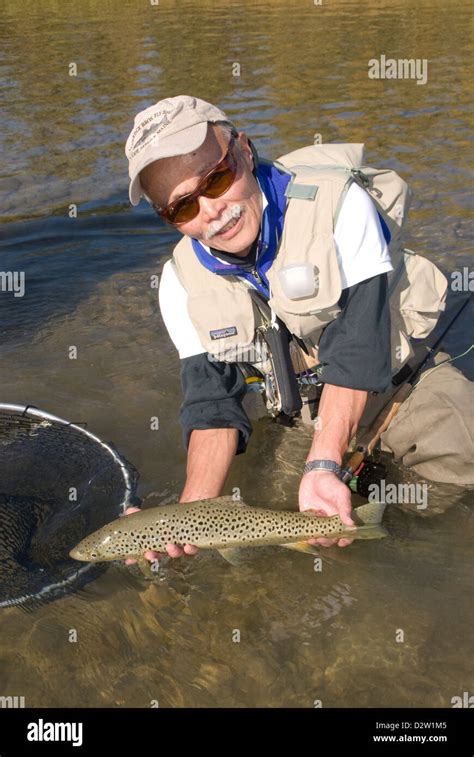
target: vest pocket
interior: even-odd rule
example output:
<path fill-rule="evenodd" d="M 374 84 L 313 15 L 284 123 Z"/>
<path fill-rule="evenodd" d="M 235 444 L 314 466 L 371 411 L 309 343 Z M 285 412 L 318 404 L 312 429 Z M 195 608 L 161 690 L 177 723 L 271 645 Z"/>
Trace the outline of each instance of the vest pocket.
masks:
<path fill-rule="evenodd" d="M 428 259 L 409 250 L 405 249 L 399 265 L 391 275 L 391 286 L 390 303 L 391 311 L 397 311 L 402 321 L 406 335 L 418 339 L 424 338 L 430 334 L 438 320 L 440 312 L 444 311 L 447 288 L 447 282 L 446 278 L 437 267 Z"/>
<path fill-rule="evenodd" d="M 323 328 L 339 314 L 340 310 L 337 304 L 341 294 L 341 280 L 332 230 L 316 233 L 315 229 L 301 229 L 298 239 L 287 240 L 286 247 L 281 248 L 274 263 L 267 272 L 271 288 L 271 298 L 269 302 L 272 308 L 285 323 L 291 332 L 300 338 L 313 337 Z M 314 292 L 306 296 L 291 298 L 287 296 L 280 275 L 281 271 L 294 268 L 297 264 L 306 267 L 313 267 L 315 285 Z M 298 219 L 300 228 L 309 221 L 302 213 Z"/>
<path fill-rule="evenodd" d="M 248 355 L 254 351 L 252 346 L 255 330 L 255 316 L 252 301 L 246 290 L 236 285 L 216 288 L 209 288 L 204 292 L 190 295 L 187 304 L 189 315 L 197 331 L 204 348 L 218 360 L 251 362 Z"/>
<path fill-rule="evenodd" d="M 332 293 L 328 299 L 327 292 L 322 293 L 319 288 L 321 283 L 317 281 L 316 290 L 312 295 L 295 299 L 291 299 L 285 295 L 278 274 L 277 270 L 268 275 L 271 288 L 271 297 L 268 304 L 287 326 L 291 333 L 300 338 L 309 338 L 317 342 L 321 331 L 328 323 L 335 319 L 341 311 L 337 303 L 340 297 L 341 291 L 340 285 L 332 286 Z M 315 266 L 315 274 L 317 278 L 318 274 Z"/>

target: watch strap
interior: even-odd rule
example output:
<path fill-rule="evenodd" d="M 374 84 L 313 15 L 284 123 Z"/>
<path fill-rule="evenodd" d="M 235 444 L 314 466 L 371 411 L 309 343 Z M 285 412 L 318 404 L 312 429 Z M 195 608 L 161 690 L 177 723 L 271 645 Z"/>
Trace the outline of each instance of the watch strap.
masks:
<path fill-rule="evenodd" d="M 304 467 L 303 472 L 305 474 L 311 471 L 316 470 L 325 470 L 330 472 L 334 472 L 338 476 L 341 472 L 341 467 L 339 464 L 332 460 L 315 459 L 307 462 Z"/>

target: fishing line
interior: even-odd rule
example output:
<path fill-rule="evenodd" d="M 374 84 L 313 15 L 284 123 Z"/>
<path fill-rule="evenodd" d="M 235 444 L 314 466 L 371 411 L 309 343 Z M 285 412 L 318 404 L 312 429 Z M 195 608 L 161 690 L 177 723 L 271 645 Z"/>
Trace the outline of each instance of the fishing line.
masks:
<path fill-rule="evenodd" d="M 448 358 L 442 361 L 437 365 L 425 372 L 415 383 L 410 393 L 411 394 L 416 387 L 430 374 L 438 369 L 445 364 L 452 362 L 468 354 L 474 347 L 473 343 L 467 350 L 460 354 L 450 358 Z"/>

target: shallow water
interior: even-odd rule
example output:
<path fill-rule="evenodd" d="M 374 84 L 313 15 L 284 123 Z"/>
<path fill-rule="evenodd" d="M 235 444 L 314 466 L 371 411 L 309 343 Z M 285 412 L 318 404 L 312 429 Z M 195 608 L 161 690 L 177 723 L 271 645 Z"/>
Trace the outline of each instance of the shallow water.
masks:
<path fill-rule="evenodd" d="M 0 291 L 0 379 L 3 402 L 32 404 L 73 421 L 86 421 L 93 432 L 114 444 L 141 471 L 140 493 L 148 506 L 177 499 L 184 482 L 185 458 L 177 416 L 181 399 L 178 358 L 160 319 L 152 276 L 158 274 L 178 237 L 145 208 L 129 209 L 123 146 L 136 111 L 162 96 L 184 92 L 216 102 L 250 135 L 261 155 L 272 158 L 312 142 L 316 132 L 326 141 L 365 142 L 370 163 L 395 167 L 414 189 L 407 244 L 429 255 L 447 273 L 469 265 L 469 157 L 472 71 L 468 69 L 471 4 L 462 2 L 343 2 L 318 6 L 296 2 L 163 2 L 156 6 L 135 2 L 40 2 L 24 6 L 8 0 L 2 5 L 2 140 L 5 157 L 0 178 L 2 226 L 1 270 L 26 272 L 25 297 Z M 472 659 L 469 635 L 472 624 L 472 493 L 433 483 L 427 515 L 393 509 L 386 515 L 391 538 L 323 552 L 322 571 L 316 572 L 313 558 L 276 549 L 260 551 L 239 571 L 215 556 L 203 554 L 164 565 L 157 581 L 151 585 L 125 567 L 115 565 L 81 592 L 26 614 L 13 607 L 0 614 L 0 695 L 25 696 L 27 706 L 149 706 L 154 699 L 162 706 L 313 706 L 316 699 L 326 706 L 450 706 L 452 697 L 472 690 Z M 257 423 L 247 454 L 236 458 L 225 492 L 237 486 L 248 504 L 295 508 L 298 483 L 310 437 L 307 427 L 287 429 L 265 420 Z M 428 83 L 368 80 L 367 61 L 379 56 L 428 58 Z M 468 318 L 456 327 L 445 346 L 456 353 L 466 348 Z M 472 360 L 458 363 L 473 378 Z M 69 204 L 77 204 L 78 218 L 68 217 Z M 69 64 L 77 63 L 78 77 L 68 76 Z M 159 431 L 149 429 L 152 416 L 159 417 Z M 69 347 L 77 346 L 77 360 L 69 359 Z M 231 75 L 235 63 L 240 63 L 240 77 Z"/>

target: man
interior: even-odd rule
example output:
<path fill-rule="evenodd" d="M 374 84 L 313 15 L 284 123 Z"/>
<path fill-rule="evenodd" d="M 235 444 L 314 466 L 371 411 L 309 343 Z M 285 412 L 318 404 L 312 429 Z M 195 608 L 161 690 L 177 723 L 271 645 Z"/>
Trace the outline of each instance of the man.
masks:
<path fill-rule="evenodd" d="M 338 478 L 344 454 L 356 431 L 370 392 L 383 392 L 391 386 L 392 372 L 388 275 L 393 269 L 387 243 L 393 234 L 363 187 L 335 170 L 320 176 L 316 187 L 310 185 L 303 169 L 296 175 L 281 164 L 259 163 L 256 151 L 244 132 L 238 132 L 220 109 L 195 97 L 179 96 L 161 101 L 137 115 L 125 149 L 129 163 L 131 204 L 137 205 L 143 195 L 166 222 L 174 225 L 184 237 L 163 269 L 159 294 L 162 317 L 180 356 L 184 397 L 180 418 L 188 453 L 186 481 L 180 502 L 220 496 L 234 456 L 244 452 L 252 429 L 243 405 L 246 384 L 235 347 L 255 341 L 257 319 L 266 307 L 283 355 L 290 342 L 319 364 L 318 377 L 324 386 L 319 404 L 318 420 L 299 489 L 299 507 L 329 516 L 338 514 L 343 522 L 352 526 L 350 489 Z M 321 307 L 316 308 L 290 291 L 298 283 L 292 256 L 297 247 L 308 251 L 300 272 L 318 271 L 319 287 L 315 294 L 312 273 L 309 282 Z M 168 545 L 168 554 L 173 557 L 197 552 L 193 546 Z M 446 284 L 438 280 L 440 310 Z M 320 538 L 316 543 L 327 547 L 336 542 Z M 277 272 L 283 261 L 287 282 Z M 339 539 L 339 547 L 352 543 L 348 539 Z M 295 377 L 287 382 L 291 392 Z M 286 380 L 282 369 L 280 377 L 283 386 Z"/>

